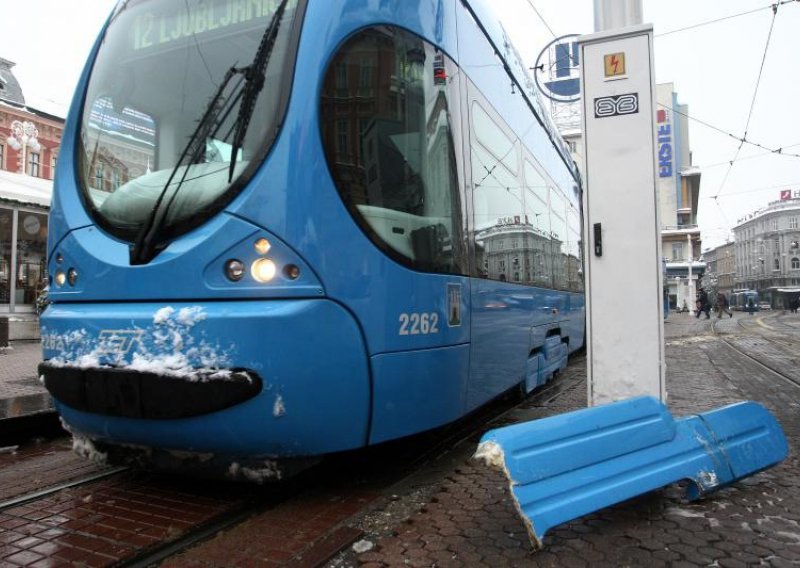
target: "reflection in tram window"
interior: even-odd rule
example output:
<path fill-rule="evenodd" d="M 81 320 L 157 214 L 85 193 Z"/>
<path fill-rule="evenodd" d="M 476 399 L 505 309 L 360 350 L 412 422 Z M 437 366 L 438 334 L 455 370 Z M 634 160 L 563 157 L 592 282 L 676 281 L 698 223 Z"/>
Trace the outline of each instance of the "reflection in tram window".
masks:
<path fill-rule="evenodd" d="M 471 157 L 472 171 L 476 266 L 485 268 L 479 275 L 493 280 L 521 282 L 522 264 L 518 253 L 513 250 L 522 247 L 522 228 L 524 224 L 523 188 L 516 174 L 518 167 L 517 144 L 478 103 L 474 102 L 471 107 L 472 127 L 474 134 L 471 138 Z"/>
<path fill-rule="evenodd" d="M 551 229 L 548 201 L 548 185 L 544 178 L 527 158 L 524 163 L 525 187 L 525 216 L 529 223 L 526 233 L 525 245 L 526 251 L 525 267 L 526 283 L 536 286 L 553 287 L 553 268 L 552 247 L 550 241 Z"/>
<path fill-rule="evenodd" d="M 373 242 L 396 260 L 419 270 L 449 273 L 467 273 L 461 202 L 449 110 L 450 100 L 458 97 L 457 84 L 448 83 L 447 77 L 455 72 L 455 65 L 436 48 L 409 32 L 387 26 L 366 29 L 353 36 L 340 50 L 330 68 L 323 88 L 321 118 L 322 136 L 330 169 L 338 189 L 350 211 Z"/>
<path fill-rule="evenodd" d="M 566 200 L 557 188 L 551 188 L 550 194 L 551 245 L 553 264 L 553 284 L 556 289 L 567 289 L 567 254 L 566 247 L 567 243 Z"/>

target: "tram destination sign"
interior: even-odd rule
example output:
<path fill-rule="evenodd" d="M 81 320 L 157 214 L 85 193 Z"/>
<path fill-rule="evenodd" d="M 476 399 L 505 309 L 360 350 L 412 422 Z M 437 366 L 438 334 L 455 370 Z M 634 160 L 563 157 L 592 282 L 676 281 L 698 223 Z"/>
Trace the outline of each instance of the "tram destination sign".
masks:
<path fill-rule="evenodd" d="M 617 116 L 635 114 L 639 112 L 639 97 L 638 93 L 629 93 L 620 95 L 599 97 L 594 99 L 594 114 L 595 118 L 605 118 Z"/>

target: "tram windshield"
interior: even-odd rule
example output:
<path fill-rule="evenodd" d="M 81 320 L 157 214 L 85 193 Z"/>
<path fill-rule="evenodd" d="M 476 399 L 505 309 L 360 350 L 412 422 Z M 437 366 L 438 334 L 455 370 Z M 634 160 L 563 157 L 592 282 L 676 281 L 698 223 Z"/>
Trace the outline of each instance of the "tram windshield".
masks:
<path fill-rule="evenodd" d="M 285 112 L 298 34 L 296 16 L 304 0 L 129 0 L 120 4 L 106 31 L 90 76 L 83 110 L 79 142 L 81 183 L 84 200 L 98 223 L 111 233 L 127 241 L 141 240 L 145 232 L 161 244 L 197 226 L 227 204 L 244 185 L 272 145 Z"/>

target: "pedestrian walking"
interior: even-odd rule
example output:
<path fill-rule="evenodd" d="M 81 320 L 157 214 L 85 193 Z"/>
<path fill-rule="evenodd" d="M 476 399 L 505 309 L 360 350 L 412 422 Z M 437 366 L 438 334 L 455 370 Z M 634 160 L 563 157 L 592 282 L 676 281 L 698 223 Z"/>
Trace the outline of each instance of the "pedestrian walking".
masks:
<path fill-rule="evenodd" d="M 705 313 L 706 319 L 710 319 L 710 305 L 707 293 L 702 287 L 697 294 L 696 308 L 697 306 L 696 316 L 694 317 L 699 318 L 701 313 Z"/>
<path fill-rule="evenodd" d="M 723 313 L 727 313 L 731 319 L 732 317 L 732 311 L 730 310 L 728 301 L 726 296 L 721 291 L 717 295 L 717 302 L 716 306 L 718 319 L 721 318 Z"/>

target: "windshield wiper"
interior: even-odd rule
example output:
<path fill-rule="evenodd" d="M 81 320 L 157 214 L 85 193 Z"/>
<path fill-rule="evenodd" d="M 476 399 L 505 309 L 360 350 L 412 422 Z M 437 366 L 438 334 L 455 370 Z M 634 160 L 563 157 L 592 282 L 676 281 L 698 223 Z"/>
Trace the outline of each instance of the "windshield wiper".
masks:
<path fill-rule="evenodd" d="M 229 170 L 229 184 L 232 179 L 235 167 L 237 155 L 243 143 L 255 106 L 257 98 L 264 85 L 266 68 L 274 47 L 284 11 L 289 0 L 283 0 L 274 14 L 267 30 L 262 38 L 253 61 L 245 72 L 245 78 L 247 82 L 243 90 L 241 103 L 235 125 L 235 130 L 231 153 L 231 158 Z"/>
<path fill-rule="evenodd" d="M 199 163 L 202 154 L 205 150 L 205 142 L 209 134 L 219 129 L 226 116 L 230 113 L 233 106 L 241 95 L 234 96 L 226 110 L 223 104 L 223 94 L 227 86 L 236 75 L 242 73 L 242 69 L 233 67 L 228 70 L 216 93 L 209 102 L 196 128 L 190 137 L 179 158 L 153 206 L 147 220 L 139 232 L 130 250 L 130 265 L 146 264 L 157 254 L 158 250 L 155 246 L 170 207 L 181 185 L 188 174 L 190 164 Z M 170 199 L 162 209 L 162 204 L 176 175 L 182 166 L 185 166 L 182 176 L 177 182 Z"/>
<path fill-rule="evenodd" d="M 169 210 L 189 172 L 189 165 L 201 163 L 205 153 L 207 139 L 216 135 L 237 103 L 241 99 L 239 113 L 232 129 L 235 130 L 228 183 L 232 179 L 237 155 L 243 141 L 258 95 L 263 87 L 265 76 L 265 69 L 273 48 L 282 16 L 288 0 L 283 0 L 272 17 L 262 38 L 255 56 L 251 64 L 245 67 L 230 67 L 215 94 L 209 102 L 202 116 L 159 195 L 145 223 L 139 232 L 130 250 L 130 265 L 139 265 L 148 263 L 166 244 L 159 241 Z M 225 103 L 224 94 L 226 87 L 236 75 L 242 75 L 245 87 L 239 91 L 240 82 L 233 90 L 239 93 Z M 185 169 L 176 184 L 168 201 L 162 205 L 173 181 L 181 167 Z"/>

